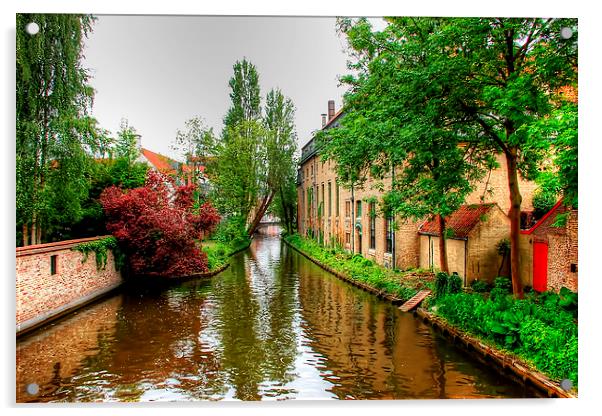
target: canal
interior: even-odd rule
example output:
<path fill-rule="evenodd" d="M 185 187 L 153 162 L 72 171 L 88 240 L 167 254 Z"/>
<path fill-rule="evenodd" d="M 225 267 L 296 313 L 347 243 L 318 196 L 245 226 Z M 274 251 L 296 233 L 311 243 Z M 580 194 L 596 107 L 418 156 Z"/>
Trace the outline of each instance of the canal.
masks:
<path fill-rule="evenodd" d="M 524 397 L 530 394 L 524 387 L 516 384 L 452 346 L 421 321 L 389 304 L 334 277 L 295 252 L 280 240 L 277 227 L 267 227 L 256 237 L 248 250 L 233 257 L 227 270 L 209 280 L 181 282 L 168 287 L 124 288 L 117 293 L 17 341 L 16 350 L 17 365 L 16 384 L 17 402 L 129 401 L 149 401 L 307 399 L 414 399 Z"/>

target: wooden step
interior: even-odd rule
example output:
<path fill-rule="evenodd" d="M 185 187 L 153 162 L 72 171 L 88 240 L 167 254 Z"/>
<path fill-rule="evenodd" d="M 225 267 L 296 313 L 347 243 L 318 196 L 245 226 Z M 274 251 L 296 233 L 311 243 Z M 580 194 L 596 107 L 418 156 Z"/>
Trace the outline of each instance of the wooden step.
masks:
<path fill-rule="evenodd" d="M 430 290 L 420 290 L 416 295 L 399 307 L 400 310 L 404 312 L 408 312 L 412 310 L 418 306 L 431 292 Z"/>

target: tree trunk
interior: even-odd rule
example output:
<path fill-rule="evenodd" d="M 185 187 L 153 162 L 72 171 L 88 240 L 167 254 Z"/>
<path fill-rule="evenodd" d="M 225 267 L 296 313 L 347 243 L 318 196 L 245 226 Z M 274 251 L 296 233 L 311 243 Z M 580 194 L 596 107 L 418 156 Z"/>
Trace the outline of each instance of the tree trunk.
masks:
<path fill-rule="evenodd" d="M 508 173 L 508 184 L 511 204 L 509 214 L 511 224 L 510 237 L 511 248 L 510 259 L 510 269 L 514 295 L 519 298 L 523 298 L 523 292 L 520 273 L 519 246 L 520 224 L 520 214 L 522 198 L 519 188 L 518 178 L 517 155 L 517 149 L 512 146 L 506 154 L 506 158 Z"/>
<path fill-rule="evenodd" d="M 290 221 L 288 226 L 289 228 L 289 234 L 292 234 L 294 230 L 296 222 L 295 216 L 294 214 L 295 206 L 294 206 L 291 204 L 288 205 L 289 217 L 289 221 Z"/>
<path fill-rule="evenodd" d="M 284 198 L 284 192 L 283 194 L 282 186 L 280 186 L 279 189 L 281 206 L 282 208 L 282 212 L 284 216 L 284 224 L 288 233 L 290 234 L 290 230 L 289 223 L 290 222 L 288 208 L 287 210 L 287 205 Z"/>
<path fill-rule="evenodd" d="M 267 210 L 274 196 L 275 192 L 272 190 L 267 198 L 267 201 L 264 196 L 264 200 L 257 211 L 256 211 L 254 219 L 248 231 L 248 235 L 251 236 L 253 235 L 257 228 L 261 219 Z"/>
<path fill-rule="evenodd" d="M 32 218 L 32 223 L 30 229 L 31 237 L 30 239 L 31 245 L 36 245 L 37 243 L 37 239 L 36 241 L 37 235 L 37 227 L 35 213 Z"/>
<path fill-rule="evenodd" d="M 447 246 L 446 241 L 446 228 L 445 219 L 442 215 L 438 215 L 438 217 L 440 228 L 439 248 L 440 256 L 440 268 L 442 272 L 449 274 L 449 270 L 448 263 L 446 247 Z"/>
<path fill-rule="evenodd" d="M 29 234 L 28 226 L 27 224 L 23 224 L 22 228 L 23 240 L 23 246 L 28 246 L 29 244 L 29 237 L 28 232 Z"/>

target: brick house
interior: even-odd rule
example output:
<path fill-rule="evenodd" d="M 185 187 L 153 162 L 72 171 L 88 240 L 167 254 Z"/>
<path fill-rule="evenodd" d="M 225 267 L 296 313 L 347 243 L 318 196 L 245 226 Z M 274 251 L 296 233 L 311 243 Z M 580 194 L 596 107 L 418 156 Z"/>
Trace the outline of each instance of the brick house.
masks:
<path fill-rule="evenodd" d="M 464 205 L 445 219 L 448 236 L 447 245 L 448 266 L 450 273 L 456 273 L 463 279 L 466 286 L 476 279 L 493 282 L 494 278 L 502 273 L 503 261 L 502 257 L 498 254 L 497 247 L 500 241 L 509 238 L 510 232 L 510 220 L 496 203 Z M 439 240 L 441 233 L 439 222 L 435 217 L 424 222 L 417 231 L 420 236 L 420 268 L 438 269 L 440 259 Z"/>
<path fill-rule="evenodd" d="M 313 137 L 308 143 L 303 146 L 297 176 L 298 210 L 298 231 L 301 235 L 312 236 L 327 245 L 336 244 L 351 252 L 357 253 L 388 267 L 395 267 L 403 270 L 418 267 L 420 263 L 420 242 L 418 228 L 424 221 L 404 220 L 400 218 L 385 218 L 378 210 L 378 203 L 382 197 L 383 192 L 391 188 L 391 174 L 376 182 L 370 178 L 361 186 L 349 187 L 339 184 L 335 169 L 335 162 L 330 160 L 324 162 L 320 160 L 318 145 Z M 505 157 L 499 153 L 496 157 L 499 166 L 474 185 L 474 191 L 466 198 L 466 204 L 486 204 L 495 203 L 504 215 L 510 210 L 510 202 Z M 336 128 L 345 114 L 342 110 L 335 112 L 334 100 L 328 101 L 328 114 L 322 114 L 322 130 Z M 537 186 L 532 182 L 520 179 L 519 184 L 523 200 L 523 209 L 528 210 L 532 209 L 532 196 Z M 477 265 L 477 272 L 481 265 Z"/>
<path fill-rule="evenodd" d="M 559 291 L 562 286 L 576 292 L 578 288 L 578 211 L 567 208 L 560 199 L 555 206 L 529 229 L 521 231 L 521 275 L 523 279 L 523 284 L 531 286 L 537 291 L 544 291 L 548 290 Z M 565 216 L 564 221 L 557 221 L 561 215 Z"/>

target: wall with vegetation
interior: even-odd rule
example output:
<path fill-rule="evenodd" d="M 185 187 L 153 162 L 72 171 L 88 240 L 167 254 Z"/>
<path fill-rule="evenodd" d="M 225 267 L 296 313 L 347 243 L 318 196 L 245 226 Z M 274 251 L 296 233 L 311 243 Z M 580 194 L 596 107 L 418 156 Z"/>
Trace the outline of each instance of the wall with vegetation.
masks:
<path fill-rule="evenodd" d="M 95 252 L 91 252 L 87 255 L 73 249 L 84 244 L 102 240 L 103 236 L 83 239 L 71 240 L 16 248 L 16 329 L 18 333 L 31 328 L 104 294 L 122 283 L 121 273 L 116 268 L 112 251 L 106 250 L 106 258 L 100 258 L 98 263 Z M 54 255 L 56 267 L 52 270 L 51 263 Z"/>

